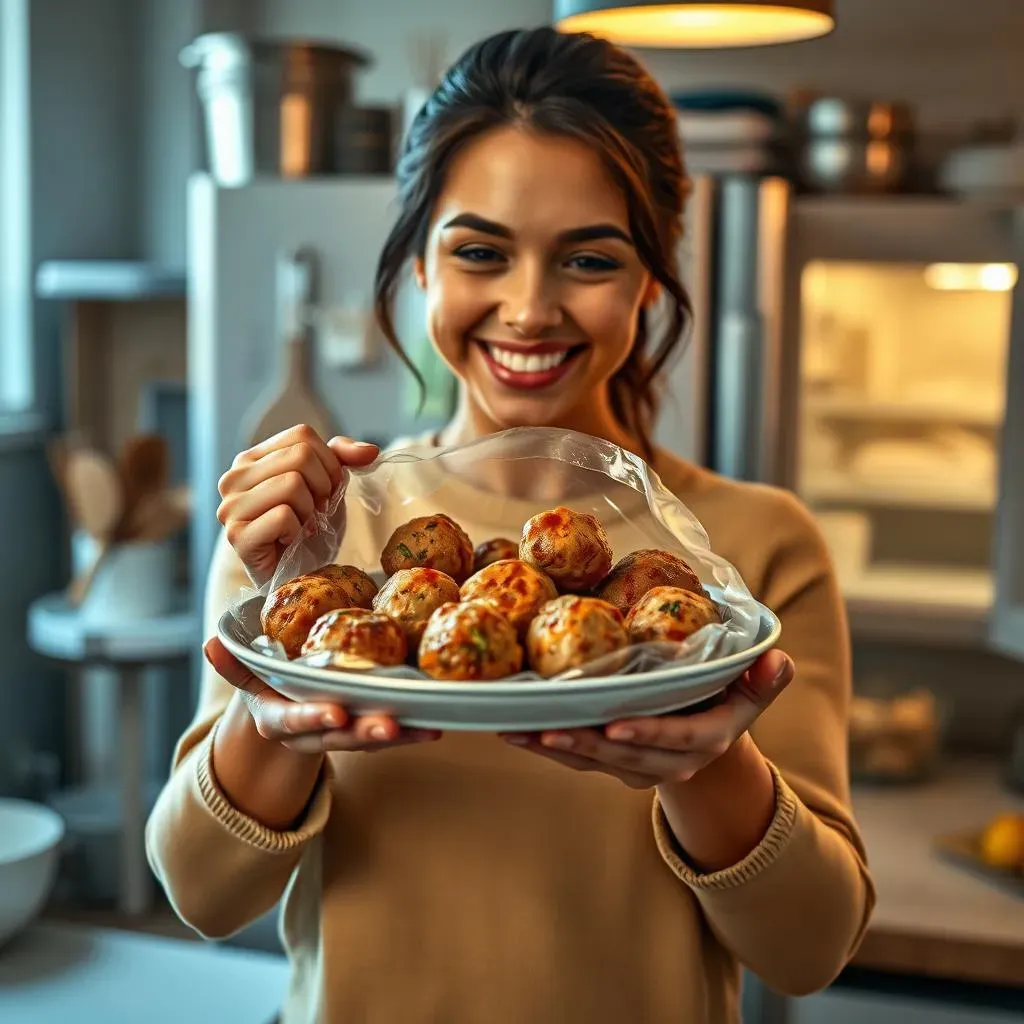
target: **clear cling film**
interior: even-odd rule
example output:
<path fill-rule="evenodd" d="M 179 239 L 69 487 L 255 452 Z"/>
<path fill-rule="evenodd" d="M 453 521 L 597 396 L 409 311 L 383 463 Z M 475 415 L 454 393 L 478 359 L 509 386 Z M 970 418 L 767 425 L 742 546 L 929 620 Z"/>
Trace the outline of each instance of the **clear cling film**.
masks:
<path fill-rule="evenodd" d="M 579 433 L 551 428 L 517 428 L 446 449 L 410 448 L 385 452 L 369 468 L 349 470 L 326 511 L 317 513 L 310 532 L 284 551 L 273 578 L 261 587 L 240 591 L 231 609 L 234 635 L 266 659 L 287 662 L 283 646 L 262 635 L 259 614 L 270 595 L 285 583 L 330 563 L 357 566 L 383 584 L 382 552 L 395 531 L 414 518 L 444 513 L 464 528 L 474 547 L 499 538 L 518 543 L 526 522 L 546 510 L 562 507 L 597 517 L 608 536 L 614 562 L 635 551 L 653 549 L 679 556 L 691 567 L 717 607 L 721 620 L 704 626 L 682 642 L 636 643 L 547 679 L 527 670 L 501 680 L 547 686 L 554 682 L 631 675 L 701 665 L 740 654 L 755 646 L 763 626 L 763 612 L 733 565 L 712 550 L 705 529 L 687 507 L 663 486 L 655 473 L 639 457 L 608 442 Z M 322 670 L 326 688 L 339 671 L 394 680 L 436 682 L 411 664 L 385 668 L 343 655 L 318 651 L 287 664 Z"/>

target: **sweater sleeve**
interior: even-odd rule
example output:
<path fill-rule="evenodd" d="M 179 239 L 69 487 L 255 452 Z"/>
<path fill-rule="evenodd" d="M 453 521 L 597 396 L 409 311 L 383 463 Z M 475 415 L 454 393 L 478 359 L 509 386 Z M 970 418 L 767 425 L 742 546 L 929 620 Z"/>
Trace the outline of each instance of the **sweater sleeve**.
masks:
<path fill-rule="evenodd" d="M 289 832 L 275 832 L 243 814 L 231 804 L 218 785 L 212 755 L 214 735 L 234 689 L 205 663 L 199 701 L 193 722 L 176 746 L 170 777 L 159 796 L 146 828 L 147 856 L 174 909 L 185 922 L 206 938 L 221 938 L 237 932 L 273 907 L 279 900 L 306 847 L 323 829 L 331 807 L 327 763 L 302 820 Z M 218 618 L 241 588 L 250 585 L 240 562 L 222 536 L 217 545 L 208 580 L 204 618 L 206 636 L 215 635 Z"/>
<path fill-rule="evenodd" d="M 777 809 L 762 842 L 739 864 L 718 872 L 701 874 L 688 865 L 657 799 L 653 813 L 656 843 L 667 866 L 694 892 L 715 935 L 739 960 L 772 988 L 787 995 L 803 995 L 825 988 L 852 958 L 864 934 L 875 900 L 863 845 L 851 813 L 847 763 L 847 720 L 851 681 L 849 641 L 844 607 L 825 544 L 808 512 L 793 498 L 774 491 L 764 533 L 775 541 L 763 567 L 759 599 L 777 612 L 783 624 L 780 645 L 795 661 L 796 677 L 753 727 L 752 736 L 772 768 Z"/>

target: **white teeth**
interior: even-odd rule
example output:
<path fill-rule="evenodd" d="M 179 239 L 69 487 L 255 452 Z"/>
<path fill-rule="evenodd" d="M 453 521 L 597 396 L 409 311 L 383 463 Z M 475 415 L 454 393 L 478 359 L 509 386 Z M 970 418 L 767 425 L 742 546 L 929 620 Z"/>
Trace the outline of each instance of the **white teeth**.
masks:
<path fill-rule="evenodd" d="M 499 364 L 516 373 L 533 373 L 547 371 L 561 364 L 569 355 L 568 350 L 543 354 L 526 355 L 520 352 L 513 352 L 490 344 L 487 349 L 492 358 Z"/>

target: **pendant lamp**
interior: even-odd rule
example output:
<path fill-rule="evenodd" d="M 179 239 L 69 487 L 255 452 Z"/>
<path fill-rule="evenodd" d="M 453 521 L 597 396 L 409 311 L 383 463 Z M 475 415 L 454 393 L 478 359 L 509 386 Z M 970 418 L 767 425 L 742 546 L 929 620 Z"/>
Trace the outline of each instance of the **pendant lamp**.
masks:
<path fill-rule="evenodd" d="M 555 26 L 563 32 L 589 32 L 625 46 L 699 49 L 760 46 L 800 41 L 823 36 L 831 32 L 835 24 L 833 0 L 777 0 L 771 3 L 760 0 L 679 0 L 675 2 L 660 0 L 555 0 Z"/>

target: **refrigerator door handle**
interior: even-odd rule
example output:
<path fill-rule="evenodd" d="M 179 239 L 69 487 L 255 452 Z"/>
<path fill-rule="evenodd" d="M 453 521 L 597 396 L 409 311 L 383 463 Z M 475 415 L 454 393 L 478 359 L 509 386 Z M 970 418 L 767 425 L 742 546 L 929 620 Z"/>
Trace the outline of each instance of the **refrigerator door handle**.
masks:
<path fill-rule="evenodd" d="M 790 190 L 787 181 L 777 178 L 762 179 L 738 177 L 725 180 L 722 187 L 719 250 L 720 308 L 715 366 L 713 468 L 729 477 L 762 482 L 775 482 L 779 470 L 782 307 L 785 284 L 785 250 Z"/>
<path fill-rule="evenodd" d="M 717 471 L 735 479 L 756 480 L 761 478 L 762 464 L 763 378 L 762 367 L 764 334 L 762 318 L 758 310 L 724 310 L 719 320 L 718 369 L 715 394 L 715 407 L 717 411 L 715 437 L 715 467 Z"/>

